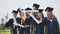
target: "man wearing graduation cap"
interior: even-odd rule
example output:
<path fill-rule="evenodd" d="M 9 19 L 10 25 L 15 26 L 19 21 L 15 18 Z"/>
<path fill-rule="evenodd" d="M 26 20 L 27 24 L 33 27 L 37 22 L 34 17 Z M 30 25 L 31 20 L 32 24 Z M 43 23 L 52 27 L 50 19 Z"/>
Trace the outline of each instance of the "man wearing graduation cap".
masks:
<path fill-rule="evenodd" d="M 40 5 L 35 3 L 34 3 L 32 7 L 32 10 L 38 10 Z M 32 34 L 36 33 L 35 32 L 35 24 L 33 20 L 32 21 L 31 25 L 32 23 Z M 32 12 L 35 14 L 33 16 L 37 17 L 36 16 L 36 12 Z"/>
<path fill-rule="evenodd" d="M 13 25 L 14 21 L 12 17 L 11 19 L 8 19 L 10 20 L 6 22 L 5 27 L 10 27 L 11 30 L 11 34 L 17 34 L 17 32 L 16 28 L 13 28 L 16 26 Z M 17 11 L 15 10 L 13 10 L 12 13 L 15 18 L 16 18 L 17 14 Z"/>
<path fill-rule="evenodd" d="M 44 16 L 42 12 L 44 10 L 42 9 L 37 10 L 40 12 L 37 12 L 37 17 L 36 15 L 37 20 L 41 21 L 38 23 L 36 22 L 35 26 L 36 24 L 35 28 L 36 26 L 36 30 L 35 34 L 44 34 L 44 27 L 43 20 Z"/>
<path fill-rule="evenodd" d="M 44 22 L 45 20 L 45 24 L 47 28 L 46 32 L 47 30 L 47 34 L 59 34 L 59 30 L 58 19 L 57 21 L 56 17 L 53 16 L 53 12 L 52 12 L 54 8 L 48 7 L 47 7 L 45 11 L 47 12 L 47 17 L 43 18 L 45 19 Z"/>
<path fill-rule="evenodd" d="M 28 7 L 28 8 L 25 9 L 26 13 L 25 25 L 29 25 L 29 27 L 25 28 L 25 34 L 30 34 L 30 28 L 31 20 L 32 20 L 30 16 L 29 15 L 30 12 L 28 11 L 32 10 L 32 9 Z"/>

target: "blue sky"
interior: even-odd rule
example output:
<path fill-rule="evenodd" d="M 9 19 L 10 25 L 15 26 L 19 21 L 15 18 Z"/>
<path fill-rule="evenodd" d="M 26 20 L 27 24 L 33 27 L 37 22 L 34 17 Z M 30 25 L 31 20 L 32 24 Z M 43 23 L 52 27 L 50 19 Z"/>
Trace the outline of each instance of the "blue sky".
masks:
<path fill-rule="evenodd" d="M 0 20 L 2 17 L 3 19 L 7 12 L 8 14 L 9 12 L 9 19 L 11 16 L 11 11 L 14 10 L 18 10 L 16 9 L 20 7 L 24 9 L 27 7 L 33 8 L 32 7 L 33 3 L 36 3 L 40 5 L 40 8 L 45 9 L 47 6 L 55 8 L 54 9 L 53 14 L 54 12 L 54 14 L 57 18 L 60 23 L 60 0 L 0 0 Z M 44 11 L 43 13 L 46 15 Z"/>

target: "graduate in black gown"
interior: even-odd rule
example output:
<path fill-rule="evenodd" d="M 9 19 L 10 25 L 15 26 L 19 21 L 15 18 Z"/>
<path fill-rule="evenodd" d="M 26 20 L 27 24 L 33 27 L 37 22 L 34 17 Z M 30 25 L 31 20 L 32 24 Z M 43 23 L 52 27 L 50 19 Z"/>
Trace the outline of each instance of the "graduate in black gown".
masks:
<path fill-rule="evenodd" d="M 35 34 L 35 23 L 33 22 L 35 22 L 32 18 L 32 21 L 31 26 L 32 26 L 31 30 L 31 34 Z M 40 6 L 39 4 L 34 3 L 32 7 L 32 10 L 38 10 Z M 33 12 L 35 17 L 36 17 L 36 12 Z"/>
<path fill-rule="evenodd" d="M 44 16 L 42 12 L 43 10 L 44 9 L 39 9 L 39 12 L 37 12 L 37 17 L 36 15 L 37 20 L 41 21 L 40 22 L 35 24 L 36 30 L 35 34 L 44 34 L 44 25 L 43 20 Z"/>
<path fill-rule="evenodd" d="M 47 34 L 59 34 L 59 26 L 58 21 L 56 17 L 54 17 L 53 12 L 52 12 L 54 8 L 48 7 L 47 7 L 45 11 L 47 12 L 47 17 L 44 18 L 45 24 L 47 27 L 47 31 L 46 29 Z"/>
<path fill-rule="evenodd" d="M 26 19 L 25 19 L 25 25 L 29 25 L 30 26 L 31 23 L 31 17 L 29 15 L 30 12 L 28 12 L 29 10 L 33 10 L 30 8 L 29 7 L 25 9 L 26 10 Z M 30 27 L 25 28 L 25 34 L 30 34 Z M 28 10 L 28 11 L 27 10 Z"/>
<path fill-rule="evenodd" d="M 17 9 L 19 15 L 20 16 L 16 18 L 18 24 L 24 25 L 24 22 L 23 24 L 24 21 L 22 23 L 23 18 L 22 20 L 22 12 L 18 7 L 18 11 Z M 18 33 L 20 34 L 24 34 L 24 27 L 21 27 L 17 26 L 18 30 Z"/>
<path fill-rule="evenodd" d="M 19 8 L 18 11 L 19 17 L 16 18 L 18 24 L 24 25 L 24 27 L 20 27 L 18 26 L 17 25 L 18 29 L 19 34 L 25 34 L 25 28 L 29 27 L 27 26 L 29 25 L 25 25 L 24 14 Z"/>
<path fill-rule="evenodd" d="M 10 27 L 11 33 L 12 34 L 17 34 L 17 29 L 14 27 L 17 27 L 13 25 L 14 21 L 14 19 L 12 18 L 10 19 L 8 19 L 10 20 L 6 22 L 5 27 Z M 12 13 L 15 18 L 16 18 L 17 14 L 17 11 L 15 10 L 13 10 Z"/>

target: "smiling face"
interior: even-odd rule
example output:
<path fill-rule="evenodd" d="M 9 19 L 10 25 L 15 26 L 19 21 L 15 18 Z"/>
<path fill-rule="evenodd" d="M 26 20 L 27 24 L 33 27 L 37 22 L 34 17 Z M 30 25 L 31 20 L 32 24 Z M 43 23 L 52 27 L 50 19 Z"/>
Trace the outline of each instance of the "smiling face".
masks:
<path fill-rule="evenodd" d="M 53 14 L 51 13 L 53 12 L 47 12 L 47 16 L 50 18 L 51 18 Z"/>
<path fill-rule="evenodd" d="M 42 18 L 42 13 L 38 12 L 37 15 L 38 18 Z"/>

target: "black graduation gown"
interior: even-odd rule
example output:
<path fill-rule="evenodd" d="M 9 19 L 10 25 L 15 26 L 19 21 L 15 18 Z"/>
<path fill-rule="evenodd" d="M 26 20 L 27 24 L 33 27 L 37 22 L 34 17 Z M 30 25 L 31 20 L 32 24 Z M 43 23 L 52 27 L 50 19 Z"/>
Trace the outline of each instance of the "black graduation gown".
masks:
<path fill-rule="evenodd" d="M 17 29 L 18 27 L 19 34 L 23 34 L 23 31 L 24 29 L 18 26 L 15 26 L 15 29 L 13 26 L 14 20 L 13 19 L 9 19 L 9 20 L 5 25 L 5 27 L 10 27 L 12 31 L 10 31 L 14 34 L 17 34 Z M 21 24 L 21 18 L 17 17 L 16 20 L 18 24 Z"/>
<path fill-rule="evenodd" d="M 13 25 L 13 19 L 9 19 L 9 20 L 10 21 L 6 22 L 5 27 L 9 27 Z"/>
<path fill-rule="evenodd" d="M 31 34 L 35 34 L 36 29 L 36 25 L 34 24 L 36 24 L 35 19 L 34 21 L 32 17 L 30 17 L 31 21 L 29 22 L 31 22 L 30 25 Z"/>
<path fill-rule="evenodd" d="M 43 20 L 42 18 L 42 23 L 38 24 L 36 22 L 35 26 L 36 24 L 36 32 L 34 33 L 39 34 L 44 34 L 44 25 Z M 41 19 L 36 18 L 39 20 Z"/>
<path fill-rule="evenodd" d="M 46 30 L 47 32 L 47 34 L 59 34 L 59 27 L 58 22 L 56 18 L 53 18 L 52 23 L 46 16 L 44 19 L 45 25 L 46 25 L 48 29 Z"/>
<path fill-rule="evenodd" d="M 25 25 L 30 25 L 31 21 L 31 18 L 29 17 L 28 16 L 25 20 Z M 30 34 L 30 27 L 26 28 L 25 29 L 25 34 Z"/>
<path fill-rule="evenodd" d="M 24 34 L 24 28 L 17 26 L 18 28 L 19 34 Z M 18 24 L 21 24 L 21 18 L 17 17 L 16 19 Z M 22 25 L 24 25 L 23 23 Z"/>
<path fill-rule="evenodd" d="M 14 23 L 13 19 L 9 19 L 9 20 L 10 21 L 6 22 L 5 27 L 10 27 L 11 31 L 11 34 L 17 34 L 17 32 L 16 29 L 17 31 L 16 26 L 14 29 L 13 25 L 13 21 Z"/>

